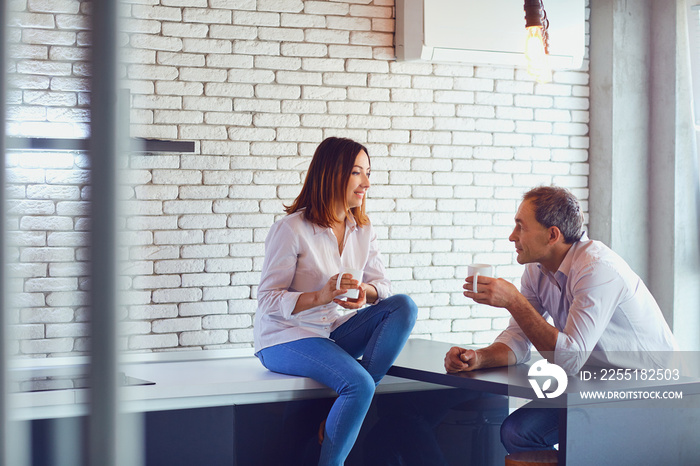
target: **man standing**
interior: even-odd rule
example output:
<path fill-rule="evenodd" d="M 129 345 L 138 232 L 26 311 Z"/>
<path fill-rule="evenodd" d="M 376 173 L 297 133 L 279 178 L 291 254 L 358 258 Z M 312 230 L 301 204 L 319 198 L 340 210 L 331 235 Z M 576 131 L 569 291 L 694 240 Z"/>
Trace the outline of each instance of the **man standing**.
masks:
<path fill-rule="evenodd" d="M 447 372 L 469 371 L 483 368 L 516 364 L 529 360 L 532 345 L 552 363 L 559 365 L 570 375 L 576 374 L 585 363 L 596 363 L 614 367 L 645 368 L 664 366 L 663 352 L 678 350 L 677 344 L 655 300 L 643 282 L 621 258 L 601 242 L 590 240 L 582 230 L 583 218 L 578 201 L 567 189 L 556 187 L 538 187 L 525 194 L 515 217 L 515 227 L 509 238 L 515 245 L 518 263 L 526 265 L 519 292 L 511 282 L 501 279 L 478 276 L 477 293 L 472 292 L 472 278 L 467 276 L 464 295 L 478 303 L 507 309 L 511 315 L 509 326 L 487 347 L 475 351 L 453 346 L 444 358 Z M 550 449 L 558 442 L 558 416 L 556 408 L 520 408 L 503 421 L 500 438 L 508 452 Z"/>

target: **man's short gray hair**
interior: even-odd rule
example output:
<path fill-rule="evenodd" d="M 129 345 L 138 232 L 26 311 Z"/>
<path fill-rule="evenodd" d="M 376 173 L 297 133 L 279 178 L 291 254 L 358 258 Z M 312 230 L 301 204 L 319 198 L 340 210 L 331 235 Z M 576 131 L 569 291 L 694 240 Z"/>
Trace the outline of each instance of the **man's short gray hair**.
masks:
<path fill-rule="evenodd" d="M 523 196 L 523 200 L 532 202 L 536 221 L 546 228 L 556 226 L 561 232 L 564 238 L 565 243 L 570 244 L 580 240 L 582 235 L 583 217 L 578 200 L 570 191 L 565 188 L 553 186 L 541 186 L 528 191 Z"/>

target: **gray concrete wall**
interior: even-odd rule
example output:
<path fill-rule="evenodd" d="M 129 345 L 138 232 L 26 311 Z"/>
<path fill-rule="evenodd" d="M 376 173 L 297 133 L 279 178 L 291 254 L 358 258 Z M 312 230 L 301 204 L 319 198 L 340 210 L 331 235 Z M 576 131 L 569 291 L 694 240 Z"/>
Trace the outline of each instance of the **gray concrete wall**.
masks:
<path fill-rule="evenodd" d="M 700 280 L 698 198 L 697 154 L 693 141 L 689 67 L 687 62 L 685 0 L 674 2 L 606 0 L 591 0 L 591 74 L 590 229 L 591 237 L 604 241 L 626 259 L 645 281 L 656 298 L 683 349 L 700 350 Z"/>

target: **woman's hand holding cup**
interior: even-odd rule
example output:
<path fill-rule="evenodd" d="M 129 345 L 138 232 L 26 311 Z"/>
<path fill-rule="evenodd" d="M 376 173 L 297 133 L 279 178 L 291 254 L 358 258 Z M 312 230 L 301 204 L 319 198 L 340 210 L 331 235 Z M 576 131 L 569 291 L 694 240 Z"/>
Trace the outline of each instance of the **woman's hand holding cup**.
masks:
<path fill-rule="evenodd" d="M 366 302 L 366 294 L 361 282 L 363 271 L 358 269 L 352 269 L 345 267 L 341 271 L 336 277 L 336 289 L 344 291 L 335 297 L 334 302 L 347 309 L 356 309 L 362 307 Z"/>

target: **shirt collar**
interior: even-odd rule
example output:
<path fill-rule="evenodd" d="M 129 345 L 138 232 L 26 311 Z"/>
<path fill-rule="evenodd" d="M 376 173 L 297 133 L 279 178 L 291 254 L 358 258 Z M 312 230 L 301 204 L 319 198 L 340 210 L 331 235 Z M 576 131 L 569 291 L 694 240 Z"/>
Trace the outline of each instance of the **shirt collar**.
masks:
<path fill-rule="evenodd" d="M 567 252 L 562 262 L 554 275 L 544 268 L 541 264 L 536 264 L 542 274 L 556 281 L 562 287 L 568 278 L 573 264 L 575 250 L 581 242 L 590 240 L 584 230 L 580 239 L 572 244 L 572 246 Z"/>
<path fill-rule="evenodd" d="M 346 217 L 345 224 L 347 230 L 348 228 L 351 233 L 358 228 L 356 221 L 350 211 Z M 330 230 L 330 227 L 321 227 L 316 224 L 312 224 L 314 235 L 317 235 Z"/>

